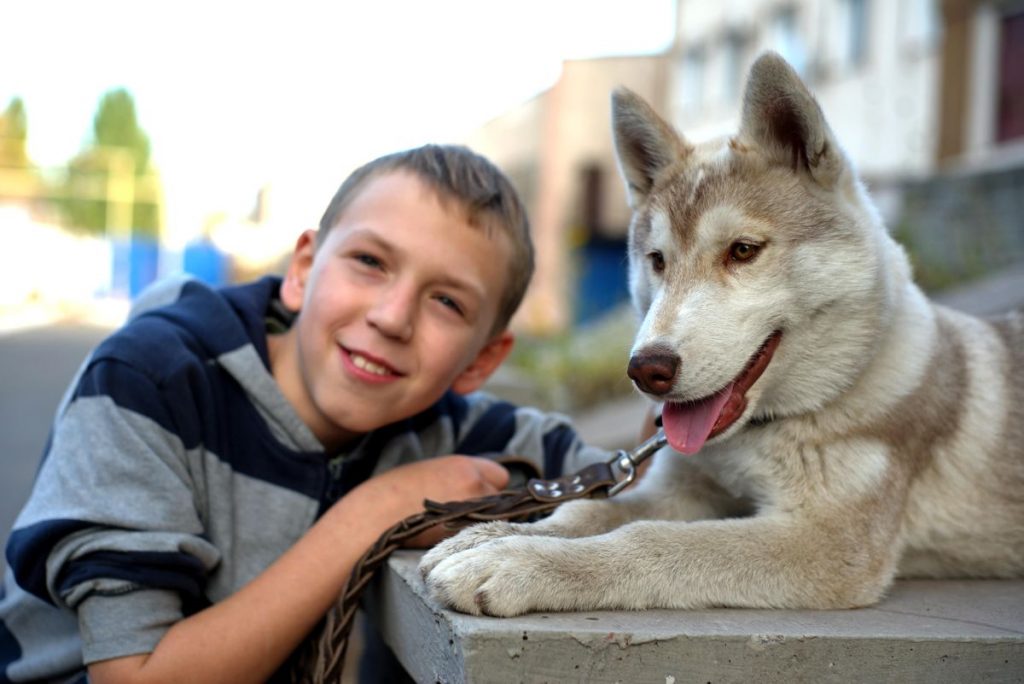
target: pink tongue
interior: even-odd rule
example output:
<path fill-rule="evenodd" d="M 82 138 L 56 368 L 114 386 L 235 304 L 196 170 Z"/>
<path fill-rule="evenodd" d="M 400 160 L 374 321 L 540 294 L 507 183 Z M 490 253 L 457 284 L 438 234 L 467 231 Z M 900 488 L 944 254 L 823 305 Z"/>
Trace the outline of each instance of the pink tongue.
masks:
<path fill-rule="evenodd" d="M 669 402 L 664 405 L 662 415 L 663 429 L 670 445 L 675 450 L 684 454 L 696 454 L 707 440 L 732 391 L 732 383 L 719 393 L 696 403 L 679 403 Z"/>

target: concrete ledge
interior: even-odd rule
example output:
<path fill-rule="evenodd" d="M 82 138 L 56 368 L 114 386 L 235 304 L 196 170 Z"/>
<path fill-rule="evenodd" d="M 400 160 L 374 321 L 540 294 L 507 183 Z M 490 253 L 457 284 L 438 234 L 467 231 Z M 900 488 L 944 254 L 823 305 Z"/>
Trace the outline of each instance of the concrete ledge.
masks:
<path fill-rule="evenodd" d="M 393 555 L 367 598 L 387 643 L 417 682 L 472 683 L 547 682 L 652 682 L 671 684 L 689 682 L 787 682 L 1024 682 L 1024 580 L 936 581 L 900 581 L 886 600 L 873 608 L 845 611 L 712 610 L 533 614 L 513 619 L 479 618 L 444 610 L 427 598 L 417 570 L 420 552 L 402 551 Z"/>

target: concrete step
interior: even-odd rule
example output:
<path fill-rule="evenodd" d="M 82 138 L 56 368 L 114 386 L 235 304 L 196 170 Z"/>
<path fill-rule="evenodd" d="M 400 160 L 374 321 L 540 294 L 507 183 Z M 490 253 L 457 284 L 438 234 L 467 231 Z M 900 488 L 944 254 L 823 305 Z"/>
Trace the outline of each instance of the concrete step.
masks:
<path fill-rule="evenodd" d="M 402 551 L 392 556 L 371 597 L 384 638 L 416 681 L 451 683 L 572 682 L 743 683 L 856 682 L 943 683 L 1024 681 L 1024 581 L 897 581 L 888 598 L 874 607 L 847 611 L 719 610 L 561 613 L 542 613 L 507 619 L 468 616 L 443 609 L 428 598 L 417 569 L 420 552 Z"/>

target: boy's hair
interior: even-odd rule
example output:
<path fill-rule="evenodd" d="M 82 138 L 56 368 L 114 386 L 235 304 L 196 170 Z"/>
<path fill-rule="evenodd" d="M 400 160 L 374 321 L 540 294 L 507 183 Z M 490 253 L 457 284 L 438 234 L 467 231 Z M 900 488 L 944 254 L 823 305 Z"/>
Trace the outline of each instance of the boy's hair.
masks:
<path fill-rule="evenodd" d="M 504 330 L 523 299 L 534 270 L 534 251 L 526 210 L 516 190 L 505 174 L 486 158 L 463 146 L 451 145 L 427 145 L 397 152 L 375 159 L 352 172 L 335 193 L 320 222 L 316 245 L 322 244 L 330 230 L 334 227 L 344 210 L 368 180 L 380 174 L 401 170 L 413 173 L 435 191 L 442 202 L 455 201 L 466 211 L 470 225 L 490 231 L 496 227 L 508 237 L 513 252 L 508 267 L 508 281 L 500 303 L 492 334 Z"/>

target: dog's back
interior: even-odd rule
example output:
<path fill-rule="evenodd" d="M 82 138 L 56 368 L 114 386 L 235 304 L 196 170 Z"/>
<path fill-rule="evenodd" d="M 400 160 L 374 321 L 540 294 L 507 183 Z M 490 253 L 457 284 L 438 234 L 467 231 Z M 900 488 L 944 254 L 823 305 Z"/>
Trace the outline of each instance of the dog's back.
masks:
<path fill-rule="evenodd" d="M 922 457 L 909 492 L 902 533 L 905 548 L 899 574 L 906 576 L 962 577 L 966 576 L 1009 577 L 1024 575 L 1024 314 L 1018 311 L 985 321 L 942 307 L 936 307 L 943 350 L 937 353 L 924 380 L 923 391 L 938 401 L 950 404 L 947 411 L 924 420 L 925 428 L 941 432 L 931 449 L 918 450 Z M 907 436 L 915 431 L 913 413 L 899 427 Z M 903 439 L 909 448 L 916 448 L 911 439 Z"/>

